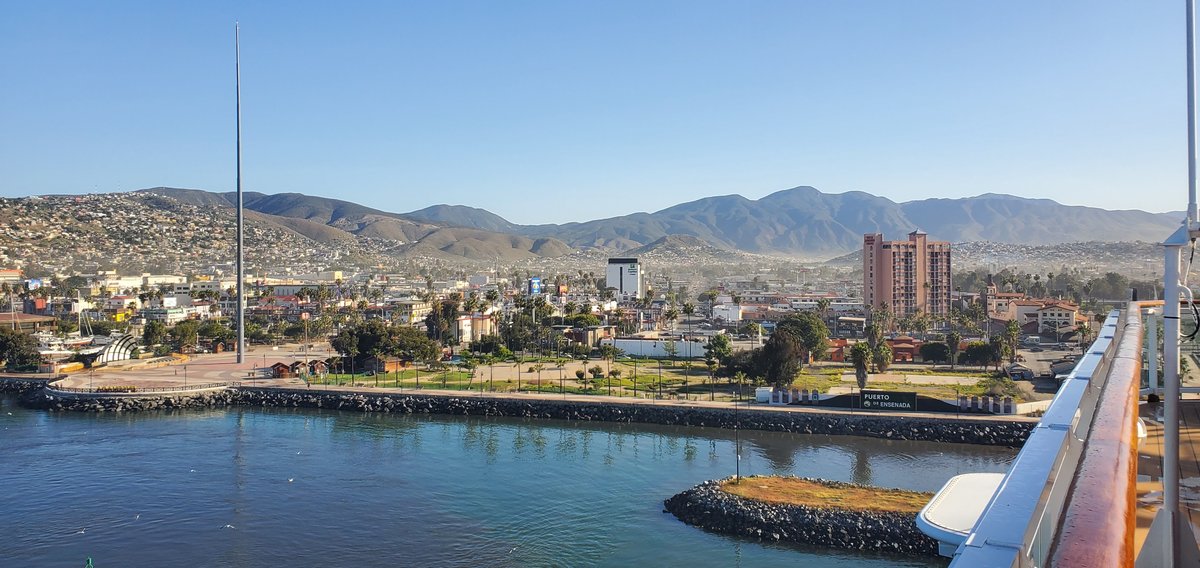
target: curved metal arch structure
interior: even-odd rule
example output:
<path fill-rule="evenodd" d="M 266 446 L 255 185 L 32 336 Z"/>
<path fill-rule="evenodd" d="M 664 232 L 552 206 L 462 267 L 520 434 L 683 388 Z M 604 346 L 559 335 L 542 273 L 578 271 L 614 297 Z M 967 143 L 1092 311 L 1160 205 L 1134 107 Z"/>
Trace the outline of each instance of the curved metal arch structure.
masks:
<path fill-rule="evenodd" d="M 132 335 L 124 334 L 114 338 L 111 343 L 105 346 L 93 363 L 97 365 L 120 361 L 130 360 L 134 358 L 134 350 L 139 346 L 137 341 Z"/>

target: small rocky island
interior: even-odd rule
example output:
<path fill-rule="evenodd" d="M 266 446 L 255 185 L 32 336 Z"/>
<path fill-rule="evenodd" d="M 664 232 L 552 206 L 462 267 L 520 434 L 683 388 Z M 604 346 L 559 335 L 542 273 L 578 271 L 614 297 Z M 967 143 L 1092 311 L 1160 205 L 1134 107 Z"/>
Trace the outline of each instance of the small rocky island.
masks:
<path fill-rule="evenodd" d="M 760 539 L 845 549 L 913 555 L 937 555 L 937 542 L 919 531 L 914 522 L 918 512 L 932 498 L 932 494 L 894 489 L 885 489 L 840 482 L 799 477 L 751 476 L 707 481 L 665 500 L 665 509 L 684 522 L 709 531 Z"/>

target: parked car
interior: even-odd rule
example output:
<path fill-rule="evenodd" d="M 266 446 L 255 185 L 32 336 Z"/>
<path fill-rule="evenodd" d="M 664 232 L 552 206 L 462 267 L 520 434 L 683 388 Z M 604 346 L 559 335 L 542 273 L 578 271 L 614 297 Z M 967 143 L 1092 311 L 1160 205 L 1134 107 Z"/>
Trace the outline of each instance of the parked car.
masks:
<path fill-rule="evenodd" d="M 1034 377 L 1034 372 L 1029 368 L 1018 364 L 1014 364 L 1007 367 L 1006 371 L 1010 378 L 1014 380 L 1032 380 Z"/>

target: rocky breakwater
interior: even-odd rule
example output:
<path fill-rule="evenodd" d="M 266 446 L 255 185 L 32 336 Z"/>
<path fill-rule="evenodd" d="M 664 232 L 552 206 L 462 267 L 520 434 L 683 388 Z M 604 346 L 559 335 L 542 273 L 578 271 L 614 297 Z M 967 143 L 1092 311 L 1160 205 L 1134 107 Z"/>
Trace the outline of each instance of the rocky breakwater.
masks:
<path fill-rule="evenodd" d="M 680 404 L 613 401 L 593 402 L 588 401 L 423 394 L 344 393 L 243 387 L 235 390 L 237 403 L 253 406 L 301 407 L 383 412 L 548 418 L 587 421 L 632 422 L 672 425 L 747 429 L 811 434 L 856 435 L 899 440 L 921 440 L 1019 447 L 1027 437 L 1035 423 L 1015 420 L 969 420 L 885 414 L 852 414 L 844 412 L 798 412 L 689 406 Z"/>
<path fill-rule="evenodd" d="M 0 393 L 21 394 L 41 390 L 47 383 L 49 379 L 32 379 L 12 377 L 0 377 Z"/>
<path fill-rule="evenodd" d="M 665 510 L 684 522 L 708 531 L 759 539 L 854 550 L 913 555 L 937 555 L 937 541 L 918 531 L 913 513 L 826 508 L 780 503 L 771 503 L 740 497 L 723 490 L 721 485 L 729 479 L 707 481 L 665 500 Z M 843 487 L 851 484 L 820 480 L 810 480 L 833 487 Z M 755 477 L 743 478 L 742 483 L 752 483 Z"/>
<path fill-rule="evenodd" d="M 47 389 L 40 389 L 22 394 L 20 402 L 25 407 L 37 409 L 57 411 L 102 412 L 120 412 L 210 408 L 230 406 L 235 403 L 234 391 L 229 390 L 189 393 L 137 396 L 84 396 L 57 394 Z"/>
<path fill-rule="evenodd" d="M 366 393 L 254 387 L 235 387 L 220 392 L 171 396 L 73 398 L 45 393 L 33 393 L 29 406 L 48 409 L 93 411 L 110 410 L 130 411 L 169 408 L 235 405 L 331 409 L 352 411 L 544 418 L 583 421 L 627 422 L 791 432 L 809 434 L 856 435 L 899 440 L 923 440 L 1017 447 L 1023 443 L 1033 426 L 1031 422 L 999 420 L 965 420 L 896 415 L 774 411 L 695 406 L 666 403 L 537 399 L 494 396 L 399 393 Z"/>

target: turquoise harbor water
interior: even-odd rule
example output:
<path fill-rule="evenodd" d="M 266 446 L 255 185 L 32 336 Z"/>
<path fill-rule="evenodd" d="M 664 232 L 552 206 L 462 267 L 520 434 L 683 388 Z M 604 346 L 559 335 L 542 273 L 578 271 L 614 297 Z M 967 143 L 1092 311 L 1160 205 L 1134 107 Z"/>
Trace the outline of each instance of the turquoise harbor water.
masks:
<path fill-rule="evenodd" d="M 272 409 L 245 409 L 106 415 L 30 411 L 0 397 L 0 480 L 4 493 L 0 530 L 0 566 L 79 567 L 90 556 L 97 568 L 121 567 L 398 566 L 799 566 L 941 566 L 939 560 L 887 557 L 755 542 L 706 533 L 662 513 L 662 500 L 700 481 L 730 475 L 735 470 L 733 432 L 714 429 L 510 419 L 388 415 Z M 963 445 L 742 431 L 742 474 L 792 474 L 931 491 L 955 474 L 970 471 L 1004 471 L 1016 450 Z"/>

